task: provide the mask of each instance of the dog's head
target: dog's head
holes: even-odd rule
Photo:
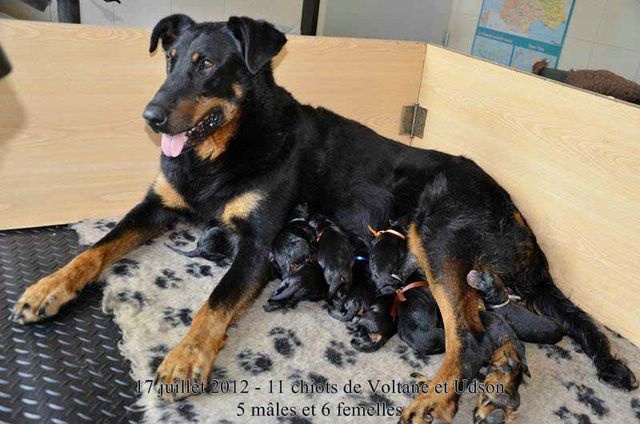
[[[147,123],[154,131],[162,133],[162,149],[165,156],[179,156],[186,144],[195,145],[214,136],[219,131],[229,133],[227,126],[237,124],[242,100],[253,87],[252,83],[258,74],[271,73],[270,61],[281,49],[286,42],[286,37],[271,24],[244,17],[231,17],[227,22],[207,23],[196,23],[189,17],[179,14],[163,18],[154,28],[151,37],[150,52],[154,52],[160,40],[165,51],[167,76],[165,81],[144,111],[143,116]],[[208,146],[210,150],[221,146]]]

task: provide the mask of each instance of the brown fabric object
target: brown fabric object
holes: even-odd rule
[[[635,83],[607,70],[570,70],[565,83],[571,85],[584,89],[620,99],[631,103],[640,104],[640,84]]]
[[[580,88],[636,104],[640,104],[640,84],[633,82],[607,70],[569,70],[564,83]],[[533,65],[532,72],[536,74],[546,76],[544,73],[547,69],[548,64],[545,60],[541,60]]]

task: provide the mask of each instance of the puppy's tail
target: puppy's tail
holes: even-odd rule
[[[575,340],[592,360],[596,368],[599,379],[616,388],[632,390],[638,387],[638,383],[634,374],[623,361],[613,356],[610,349],[609,341],[605,335],[596,325],[589,315],[576,305],[561,292],[554,283],[548,269],[548,265],[543,253],[539,249],[537,265],[528,275],[537,277],[537,284],[530,284],[529,287],[537,286],[526,295],[526,301],[542,314],[547,315],[558,321],[569,336]]]

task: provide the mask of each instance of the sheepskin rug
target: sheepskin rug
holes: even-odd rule
[[[121,353],[132,362],[132,378],[140,383],[141,392],[139,402],[145,411],[145,422],[268,423],[349,423],[353,422],[396,423],[399,409],[411,401],[413,395],[402,392],[414,382],[410,375],[416,370],[432,378],[442,361],[442,355],[420,356],[395,336],[377,353],[359,353],[351,347],[349,334],[344,324],[329,317],[321,303],[302,303],[292,310],[266,313],[261,306],[275,287],[275,282],[270,283],[244,317],[229,328],[226,345],[217,358],[211,378],[218,381],[215,393],[191,397],[181,402],[168,403],[159,398],[149,383],[164,356],[187,332],[193,314],[207,298],[227,270],[203,259],[191,259],[176,253],[166,246],[189,250],[194,248],[201,229],[187,226],[178,226],[163,236],[148,243],[115,263],[101,277],[105,282],[103,308],[112,314],[122,332]],[[640,422],[640,393],[628,393],[612,389],[597,380],[593,366],[577,345],[565,337],[557,346],[527,345],[527,360],[532,375],[520,389],[522,401],[518,421],[522,423],[623,423]],[[74,225],[82,244],[88,245],[98,240],[116,224],[114,219],[84,221]],[[636,373],[640,372],[640,351],[626,340],[607,330],[616,351],[625,358]],[[463,393],[456,422],[471,423],[475,394]]]

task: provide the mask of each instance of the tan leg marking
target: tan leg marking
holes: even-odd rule
[[[480,320],[479,313],[482,303],[478,295],[467,288],[464,271],[454,260],[444,264],[444,278],[435,278],[416,225],[412,223],[408,230],[408,248],[416,257],[419,265],[428,279],[433,296],[437,303],[444,322],[446,352],[443,363],[433,379],[431,379],[428,393],[417,396],[415,400],[403,410],[401,421],[405,423],[410,422],[414,424],[431,422],[436,419],[440,422],[451,422],[457,411],[458,394],[454,393],[455,380],[459,380],[462,375],[463,346],[461,338],[462,332],[482,331],[483,327]],[[448,390],[442,390],[438,393],[435,386],[440,384],[443,389],[445,382]]]
[[[491,386],[495,389],[495,393],[484,393],[478,395],[474,418],[474,423],[498,423],[502,422],[511,423],[515,419],[517,410],[520,404],[520,397],[518,391],[524,373],[528,375],[528,371],[511,340],[507,340],[503,345],[496,349],[491,357],[488,372],[484,382],[487,387]],[[501,387],[502,391],[497,390]]]
[[[221,215],[221,221],[226,225],[233,226],[233,220],[245,220],[256,210],[260,203],[264,198],[264,194],[257,190],[255,191],[249,191],[238,196],[230,200],[225,206]]]
[[[13,318],[20,323],[28,323],[37,321],[54,315],[59,311],[60,307],[76,297],[78,292],[84,288],[86,284],[95,280],[109,264],[148,238],[136,232],[129,231],[124,233],[121,237],[104,244],[90,248],[80,254],[64,267],[27,288],[14,307]]]
[[[185,200],[169,182],[163,173],[160,173],[154,183],[152,189],[160,198],[163,205],[168,208],[173,209],[188,209],[189,207]]]
[[[213,362],[218,352],[223,348],[226,335],[226,330],[233,316],[233,311],[228,311],[221,309],[211,309],[207,301],[196,313],[191,326],[187,334],[180,343],[169,352],[159,367],[157,373],[158,383],[168,384],[185,381],[201,383],[206,386],[209,375],[213,366]],[[190,393],[165,393],[166,400],[176,400],[188,396]]]

